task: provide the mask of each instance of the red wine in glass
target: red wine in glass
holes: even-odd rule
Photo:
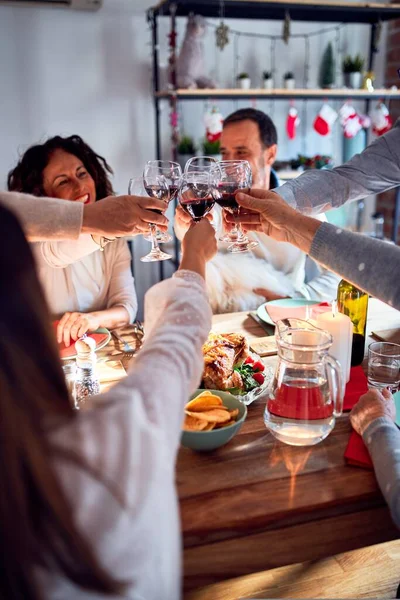
[[[171,184],[170,186],[169,184],[170,200],[170,201],[174,201],[177,198],[179,190],[179,185]]]
[[[181,201],[181,205],[184,210],[191,216],[194,221],[199,221],[203,218],[210,212],[213,207],[215,203],[214,198],[208,197],[203,199],[197,200]]]
[[[215,195],[215,199],[218,205],[222,208],[233,214],[237,214],[239,211],[239,206],[236,200],[235,194],[238,189],[237,185],[225,184],[219,184],[216,189]]]

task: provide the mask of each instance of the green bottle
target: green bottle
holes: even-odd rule
[[[353,324],[353,336],[352,347],[351,366],[359,365],[363,362],[365,349],[366,328],[368,305],[368,294],[342,278],[338,287],[337,297],[338,311],[348,316]]]

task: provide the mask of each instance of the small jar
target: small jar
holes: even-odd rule
[[[78,409],[85,403],[87,398],[100,393],[100,383],[96,371],[96,355],[94,351],[95,347],[92,342],[94,342],[90,337],[76,342],[75,347],[77,352],[76,365],[76,372],[74,390],[74,394],[75,408]]]
[[[75,362],[71,362],[62,365],[62,367],[67,387],[69,395],[73,399],[74,397],[74,390],[76,374],[76,366]]]

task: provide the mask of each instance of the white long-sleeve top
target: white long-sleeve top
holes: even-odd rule
[[[185,403],[199,384],[203,368],[202,347],[211,326],[211,314],[203,279],[192,272],[180,271],[172,279],[164,281],[149,290],[145,299],[145,318],[146,340],[126,378],[107,393],[96,398],[91,409],[80,414],[66,425],[48,432],[55,449],[60,447],[63,452],[55,463],[62,485],[71,503],[75,519],[80,529],[88,538],[105,568],[117,579],[129,581],[126,593],[117,598],[141,600],[178,600],[181,596],[181,543],[177,496],[175,485],[175,462],[180,439]],[[54,573],[40,572],[40,578],[45,600],[104,600],[103,596],[79,590]],[[66,456],[69,452],[73,456],[70,461]]]
[[[213,313],[233,312],[243,310],[254,310],[266,299],[252,292],[257,288],[263,288],[284,297],[304,298],[321,301],[335,298],[340,277],[318,265],[303,252],[288,243],[278,242],[262,233],[248,232],[247,237],[258,242],[258,246],[246,253],[232,254],[227,251],[227,244],[220,243],[218,253],[207,265],[207,288]],[[218,237],[223,233],[221,209],[216,206],[213,210],[213,223]],[[175,220],[175,233],[180,240],[183,236],[184,232]],[[321,220],[326,221],[325,215],[320,215]]]
[[[106,245],[102,253],[89,234],[83,234],[76,241],[52,242],[37,242],[32,245],[35,255],[40,279],[52,314],[58,317],[68,311],[88,312],[102,310],[116,306],[123,306],[127,310],[131,323],[136,316],[138,303],[131,270],[131,257],[126,240],[120,239]]]

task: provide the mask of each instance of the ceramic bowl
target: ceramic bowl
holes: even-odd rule
[[[229,426],[207,431],[182,431],[181,444],[186,447],[198,451],[210,451],[220,447],[228,443],[236,434],[240,429],[247,416],[247,407],[241,400],[227,392],[216,390],[208,390],[222,399],[224,405],[231,409],[240,409],[235,423]],[[189,398],[192,400],[205,390],[199,389]]]

